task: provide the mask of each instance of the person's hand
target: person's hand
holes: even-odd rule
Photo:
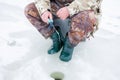
[[[57,15],[60,19],[65,20],[70,14],[69,13],[69,9],[68,11],[67,7],[64,7],[62,8],[57,11]]]
[[[48,19],[52,19],[52,14],[48,11],[46,11],[42,13],[41,18],[45,23],[48,23]]]

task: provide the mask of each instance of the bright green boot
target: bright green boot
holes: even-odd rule
[[[68,38],[69,37],[66,37],[64,43],[63,49],[61,53],[59,59],[60,57],[60,60],[67,62],[71,60],[72,59],[73,49],[74,51],[74,46],[72,46]]]
[[[62,47],[62,42],[60,38],[59,33],[58,34],[56,30],[50,37],[52,40],[53,44],[49,50],[48,49],[48,54],[54,54],[58,52]]]

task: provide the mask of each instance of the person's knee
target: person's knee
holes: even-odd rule
[[[28,15],[31,9],[33,9],[35,6],[34,2],[33,2],[29,4],[25,7],[24,12],[25,16],[29,16]]]

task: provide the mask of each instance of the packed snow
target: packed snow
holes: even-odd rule
[[[55,80],[49,75],[54,72],[61,72],[65,75],[63,80],[120,80],[120,23],[119,25],[120,19],[120,13],[119,9],[120,5],[120,1],[118,0],[103,0],[102,7],[102,19],[100,24],[99,29],[95,34],[95,38],[90,38],[92,39],[85,41],[87,42],[82,42],[76,47],[74,51],[73,58],[70,62],[63,62],[59,60],[59,58],[60,52],[54,55],[48,55],[47,52],[52,43],[50,39],[47,40],[42,37],[36,29],[32,26],[24,15],[24,10],[25,6],[31,2],[33,1],[31,0],[0,0],[0,80]]]

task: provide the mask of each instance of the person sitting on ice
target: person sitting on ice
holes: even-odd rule
[[[60,60],[67,62],[71,60],[72,58],[73,51],[75,46],[83,40],[90,37],[91,36],[93,36],[93,33],[98,29],[99,17],[101,14],[101,8],[100,8],[102,0],[35,0],[35,2],[28,4],[25,9],[25,14],[28,19],[34,26],[46,39],[50,37],[52,39],[53,43],[52,47],[48,50],[48,54],[54,54],[58,52],[62,47],[62,49],[59,59],[60,57]],[[52,27],[49,26],[53,25],[52,26]]]

